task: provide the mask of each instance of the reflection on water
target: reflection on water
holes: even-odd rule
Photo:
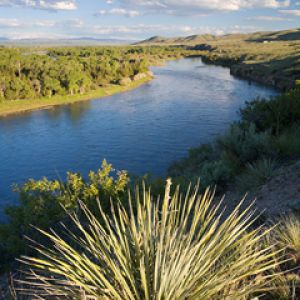
[[[60,176],[64,179],[66,171],[81,171],[84,175],[91,169],[97,169],[104,157],[118,169],[125,169],[137,174],[151,173],[162,176],[171,162],[184,156],[189,148],[204,143],[210,142],[215,136],[225,131],[231,121],[238,119],[237,111],[245,102],[259,96],[268,96],[276,93],[273,90],[231,77],[229,70],[221,67],[203,64],[199,58],[169,62],[166,66],[153,68],[155,79],[135,90],[97,100],[82,102],[0,119],[0,211],[6,205],[17,200],[11,191],[11,184],[24,182],[27,178],[55,177]]]
[[[71,121],[75,124],[79,122],[81,117],[89,110],[91,106],[91,102],[89,101],[84,101],[77,105],[70,104],[68,105],[60,106],[53,108],[55,109],[51,108],[47,111],[47,117],[52,120],[59,120],[62,116],[66,114],[70,120]]]
[[[74,124],[79,122],[81,118],[90,108],[91,104],[89,101],[84,101],[86,102],[82,102],[80,106],[78,105],[69,105],[67,108],[67,113]]]

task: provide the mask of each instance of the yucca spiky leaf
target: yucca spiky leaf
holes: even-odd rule
[[[273,239],[278,243],[279,247],[285,247],[285,254],[295,263],[299,262],[300,258],[300,220],[297,216],[293,215],[284,216],[274,232]]]
[[[31,271],[25,282],[29,293],[46,298],[56,297],[60,299],[81,299],[84,295],[95,299],[144,300],[167,300],[182,299],[186,300],[227,299],[244,299],[251,294],[263,291],[269,284],[273,276],[268,275],[279,263],[278,256],[273,247],[261,242],[268,232],[261,228],[251,229],[255,219],[251,206],[241,212],[241,204],[232,212],[225,217],[220,210],[221,203],[213,205],[214,192],[208,189],[200,196],[197,185],[192,193],[189,189],[185,197],[180,196],[179,188],[171,195],[171,180],[168,179],[164,197],[156,200],[152,198],[151,194],[144,186],[142,193],[137,189],[134,201],[129,194],[129,207],[128,211],[120,204],[112,206],[111,215],[104,213],[99,202],[101,221],[81,202],[81,208],[86,221],[81,220],[76,214],[70,215],[76,229],[73,233],[66,228],[69,239],[60,237],[57,233],[39,231],[51,241],[52,247],[35,246],[40,257],[23,257],[22,262],[28,265]]]

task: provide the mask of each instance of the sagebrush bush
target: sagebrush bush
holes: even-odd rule
[[[276,164],[275,161],[268,159],[263,159],[256,161],[257,162],[247,164],[244,173],[237,177],[237,181],[239,189],[243,192],[253,190],[258,188],[265,184],[271,177],[274,173],[276,168]]]
[[[238,124],[233,124],[230,128],[228,132],[223,136],[218,139],[218,144],[227,160],[232,163],[233,166],[242,166],[247,163],[255,161],[263,157],[273,155],[273,150],[271,144],[271,135],[267,132],[262,132],[260,133],[256,132],[256,127],[252,124],[248,127],[244,128]]]
[[[199,178],[203,178],[202,179],[201,181],[203,186],[214,186],[218,184],[219,185],[223,187],[225,187],[228,182],[231,178],[232,174],[232,171],[227,165],[224,161],[220,160],[219,161],[215,161],[209,162],[204,163],[198,174]]]
[[[300,128],[299,126],[295,126],[287,130],[286,130],[279,135],[274,138],[274,146],[277,151],[278,151],[278,155],[281,157],[295,157],[300,156]]]
[[[249,124],[253,123],[259,131],[263,132],[270,129],[272,133],[277,135],[285,129],[300,121],[300,93],[299,88],[295,90],[272,98],[271,100],[267,99],[257,99],[253,101],[247,103],[245,108],[241,109],[241,113],[242,121]]]
[[[183,174],[183,170],[186,175],[190,180],[190,174],[198,173],[201,168],[202,168],[204,163],[213,161],[214,160],[218,158],[218,149],[213,145],[209,145],[206,144],[202,145],[198,146],[200,147],[193,148],[189,150],[188,157],[181,160],[175,163],[174,163],[169,167],[168,172],[170,176],[180,176]]]
[[[71,243],[54,232],[39,231],[53,243],[51,247],[35,246],[41,256],[35,257],[23,257],[22,262],[33,270],[27,276],[27,288],[22,293],[48,298],[73,299],[87,298],[128,300],[143,299],[156,300],[227,299],[231,300],[248,299],[249,295],[262,293],[277,275],[269,276],[269,272],[275,269],[281,262],[274,259],[278,256],[273,246],[260,243],[270,231],[260,228],[252,229],[254,218],[250,207],[241,212],[239,205],[221,221],[222,211],[219,205],[213,205],[214,192],[207,190],[203,195],[199,195],[197,186],[194,191],[189,190],[185,196],[180,196],[178,187],[175,193],[171,194],[171,181],[168,179],[163,199],[153,199],[150,192],[144,186],[142,195],[137,188],[135,199],[129,198],[129,212],[120,204],[112,203],[112,213],[110,218],[99,206],[103,222],[99,221],[82,202],[81,208],[86,220],[81,221],[75,213],[71,215],[74,224],[72,232],[66,229],[73,242]],[[132,207],[135,202],[136,210]]]

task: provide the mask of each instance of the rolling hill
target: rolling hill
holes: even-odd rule
[[[291,41],[300,40],[300,29],[294,29],[290,30],[271,32],[258,32],[246,34],[229,34],[221,36],[216,36],[208,34],[200,35],[193,35],[185,37],[178,37],[170,38],[158,36],[155,36],[137,43],[139,45],[147,45],[151,44],[164,45],[194,45],[203,43],[220,42],[245,41],[251,42],[274,41]]]

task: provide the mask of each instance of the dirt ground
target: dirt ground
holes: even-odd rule
[[[255,192],[249,193],[247,196],[243,207],[245,207],[255,200],[255,204],[254,206],[258,212],[268,218],[274,218],[278,216],[293,213],[300,213],[300,161],[291,165],[285,166],[278,169],[275,175],[264,185]],[[239,202],[240,202],[244,195],[237,192],[233,189],[229,189],[225,194],[225,204],[229,213]]]

